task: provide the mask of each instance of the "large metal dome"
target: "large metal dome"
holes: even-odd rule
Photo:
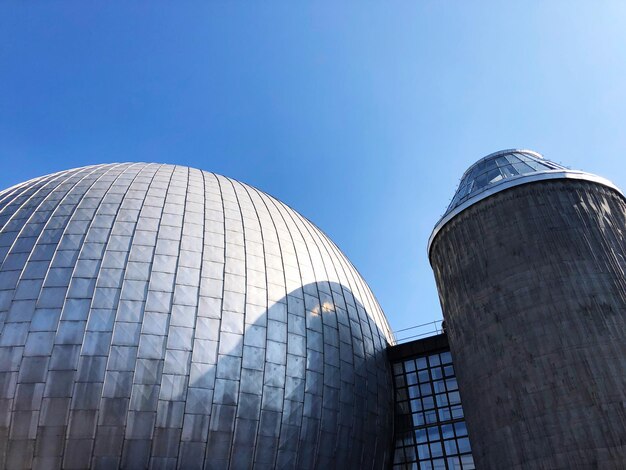
[[[367,285],[337,247],[307,220],[277,200],[249,186],[221,176],[187,167],[127,162],[79,168],[34,179],[0,192],[0,466],[76,468],[101,467],[311,468],[315,467],[382,468],[387,464],[391,435],[391,388],[384,350],[392,338],[386,319]]]

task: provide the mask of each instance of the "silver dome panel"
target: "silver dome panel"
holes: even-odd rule
[[[325,235],[303,217],[275,199],[245,184],[211,173],[180,166],[132,163],[91,166],[47,175],[0,192],[0,467],[129,468],[160,467],[177,468],[311,468],[316,467],[385,468],[392,437],[392,395],[385,349],[392,336],[385,317],[367,285],[347,259]]]

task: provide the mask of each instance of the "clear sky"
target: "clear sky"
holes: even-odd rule
[[[497,1],[317,2],[7,1],[0,2],[0,188],[53,171],[102,162],[149,161],[182,164],[220,173],[253,185],[281,199],[314,222],[332,238],[367,279],[395,330],[442,317],[426,252],[427,239],[454,192],[462,172],[479,157],[507,147],[530,148],[568,166],[604,175],[626,189],[626,1]]]

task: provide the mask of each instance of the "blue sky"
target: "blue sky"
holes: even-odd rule
[[[626,3],[622,1],[479,2],[447,1],[368,2],[138,2],[4,1],[0,5],[0,188],[53,171],[100,162],[151,161],[188,165],[234,177],[276,196],[313,221],[337,243],[367,280],[396,330],[442,316],[426,252],[427,237],[452,196],[462,172],[475,160],[496,150],[513,147],[530,148],[568,166],[606,176],[626,189],[626,132]]]

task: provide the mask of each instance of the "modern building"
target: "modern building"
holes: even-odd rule
[[[570,170],[529,151],[506,150],[489,155],[468,169],[445,215],[436,226],[429,242],[429,257],[434,270],[477,467],[483,469],[521,469],[626,468],[626,198],[610,181],[588,173]]]
[[[81,168],[45,176],[5,190],[0,195],[0,467],[17,468],[251,468],[384,468],[392,452],[393,397],[386,348],[393,340],[389,325],[368,286],[335,245],[305,218],[270,196],[231,179],[186,167],[152,164],[111,164]]]
[[[394,379],[395,412],[394,421],[394,456],[392,464],[393,470],[408,469],[433,470],[457,469],[471,470],[475,468],[456,375],[446,333],[441,333],[392,346],[388,350],[388,356],[391,363]]]
[[[0,192],[0,466],[8,468],[333,468],[386,469],[622,468],[626,462],[626,354],[625,197],[608,180],[567,169],[532,152],[511,150],[489,155],[468,169],[449,208],[431,235],[429,255],[438,285],[446,326],[445,332],[398,345],[375,296],[349,261],[319,229],[289,207],[252,187],[215,174],[180,166],[138,163],[98,165],[66,171],[31,180]]]

